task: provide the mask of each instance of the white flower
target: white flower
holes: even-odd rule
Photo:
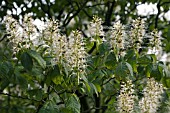
[[[134,93],[135,92],[134,89],[134,85],[133,85],[131,80],[127,81],[127,83],[124,83],[124,81],[121,85],[121,88],[120,93],[117,99],[117,111],[120,113],[133,113],[134,111],[135,103],[135,99],[137,98]]]
[[[162,98],[163,98],[162,95],[164,92],[164,90],[163,85],[155,81],[154,78],[149,78],[151,79],[147,79],[147,84],[143,91],[143,93],[144,97],[139,101],[139,107],[141,111],[141,113],[145,113],[143,112],[150,113],[156,113],[158,109],[160,106]]]
[[[8,15],[5,17],[4,24],[5,22],[7,32],[9,35],[7,38],[9,39],[10,43],[12,46],[12,50],[14,55],[21,49],[22,43],[23,42],[22,33],[21,27],[17,21],[13,18],[11,18],[13,17]]]
[[[129,35],[130,35],[128,42],[129,42],[129,46],[133,47],[138,50],[141,46],[142,42],[143,44],[143,39],[145,35],[145,21],[144,20],[139,18],[140,19],[133,20],[131,30]]]
[[[76,73],[78,72],[83,73],[85,72],[86,64],[86,57],[87,53],[86,53],[84,45],[85,45],[84,42],[82,34],[77,30],[76,31],[72,31],[71,36],[70,34],[68,49],[66,53],[67,57],[66,55],[66,59],[68,62],[73,71]]]
[[[150,50],[152,54],[160,54],[160,53],[162,50],[162,45],[161,47],[162,42],[161,44],[161,39],[160,35],[159,35],[157,30],[153,30],[151,33],[151,37],[150,41],[151,47],[148,49]]]
[[[91,23],[90,21],[90,26],[89,24],[88,29],[92,37],[95,36],[104,36],[104,33],[102,23],[102,19],[96,16],[93,16],[93,19]],[[92,38],[91,41],[96,41],[96,39]],[[102,37],[102,41],[105,41],[104,37],[103,39]]]
[[[114,51],[119,55],[122,53],[123,53],[124,45],[124,38],[125,32],[124,31],[124,27],[120,22],[119,20],[118,22],[116,22],[113,26],[113,28],[111,32],[110,41],[111,46]]]
[[[53,66],[54,65],[57,65],[55,64],[59,62],[61,63],[63,59],[64,61],[65,57],[65,56],[67,49],[68,44],[66,36],[62,35],[61,35],[58,22],[54,20],[49,20],[45,23],[44,27],[45,25],[45,27],[42,33],[42,40],[45,42],[43,42],[44,44],[49,46],[50,47],[46,50],[46,54],[52,55],[53,58],[51,62]]]

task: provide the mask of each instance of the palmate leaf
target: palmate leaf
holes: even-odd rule
[[[66,108],[70,110],[71,112],[72,113],[80,113],[80,107],[81,107],[79,99],[77,96],[78,95],[73,94],[71,95],[70,95],[66,102]]]
[[[39,54],[35,51],[31,50],[27,52],[30,56],[36,60],[40,66],[44,69],[46,68],[46,63],[40,55],[41,54]]]

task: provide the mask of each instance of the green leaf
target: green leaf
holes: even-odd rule
[[[127,62],[132,66],[133,70],[133,71],[137,73],[138,72],[137,69],[137,63],[135,55],[134,57],[128,59]]]
[[[0,77],[4,77],[10,80],[11,80],[11,78],[13,74],[14,70],[13,66],[10,62],[6,61],[1,64],[0,65]]]
[[[150,64],[146,66],[146,76],[149,77],[150,77],[150,74],[152,70],[152,64]]]
[[[43,94],[43,90],[39,89],[34,89],[32,90],[28,90],[27,92],[29,96],[29,98],[39,100],[39,101],[42,100]]]
[[[163,68],[165,75],[166,78],[170,78],[170,72],[167,68],[166,65],[160,64],[158,65]]]
[[[127,60],[131,58],[135,55],[135,53],[133,49],[130,50],[129,49],[125,55],[124,59]]]
[[[51,98],[53,99],[46,101],[46,102],[43,106],[39,111],[38,113],[61,113],[57,105],[56,106],[56,102],[55,99]]]
[[[96,88],[98,93],[99,92],[100,93],[101,92],[101,88],[100,84],[96,83],[94,83],[94,84]]]
[[[60,70],[58,65],[55,65],[54,68],[55,69],[51,72],[50,77],[51,75],[51,79],[56,85],[61,84],[62,80],[63,82],[63,77],[60,73]]]
[[[150,76],[155,78],[156,80],[160,81],[162,76],[161,77],[161,73],[157,64],[156,64],[152,66],[152,70]]]
[[[169,88],[170,88],[170,79],[166,79],[166,87]]]
[[[0,91],[3,91],[10,83],[8,79],[2,79],[0,83]]]
[[[43,59],[36,51],[31,50],[27,52],[30,56],[36,60],[40,66],[44,69],[46,68],[46,63]]]
[[[170,43],[170,29],[169,27],[167,34],[167,39]]]
[[[91,88],[89,84],[86,82],[85,81],[85,85],[87,89],[87,92],[90,93],[91,92]]]
[[[143,56],[138,59],[138,63],[142,65],[149,65],[147,64],[152,63],[152,59],[151,56],[147,55],[146,55],[144,56]]]
[[[98,98],[98,91],[96,87],[93,83],[90,83],[91,88],[96,94]]]
[[[107,52],[108,52],[109,48],[108,44],[105,42],[99,45],[99,54],[103,55],[104,54]]]
[[[21,75],[20,70],[20,69],[16,67],[14,71],[16,83],[19,84],[22,89],[25,90],[28,88],[28,84],[26,79]]]
[[[116,72],[115,73],[119,79],[124,79],[128,77],[131,77],[128,75],[132,75],[130,76],[133,77],[133,70],[130,64],[126,62],[120,62],[116,68]]]
[[[133,71],[132,67],[129,63],[125,62],[125,63],[128,68],[130,72],[131,76],[133,76]]]
[[[157,59],[156,55],[154,54],[149,54],[152,58],[154,63],[156,63]]]
[[[69,110],[73,112],[71,113],[80,113],[80,107],[81,107],[79,99],[77,96],[78,95],[73,94],[71,95],[70,95],[66,102],[66,108],[71,109]]]
[[[107,57],[105,64],[108,69],[114,69],[117,63],[116,57],[114,53],[112,52],[111,51]]]
[[[26,70],[31,71],[33,66],[33,62],[31,57],[30,56],[27,52],[24,52],[21,56],[21,63]]]

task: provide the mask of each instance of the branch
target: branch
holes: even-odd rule
[[[27,97],[25,97],[13,95],[6,93],[0,92],[1,95],[3,95],[12,97],[22,99],[33,101],[38,102],[45,102],[42,100],[38,101],[40,100],[31,99]]]
[[[89,108],[89,104],[85,95],[83,95],[78,91],[75,92],[78,97],[79,97],[80,103],[82,107],[81,106],[81,111],[88,110]]]
[[[161,0],[159,0],[157,4],[158,13],[157,14],[155,20],[155,28],[157,28],[158,24],[159,16],[161,12],[160,7],[161,7],[160,2],[161,4]]]
[[[49,6],[47,1],[46,0],[47,4],[47,10],[45,10],[45,6],[42,1],[43,0],[38,0],[41,5],[41,8],[43,12],[48,14],[49,18],[52,18],[52,15],[50,13],[50,6]]]
[[[106,26],[110,26],[111,24],[111,19],[112,15],[115,2],[116,1],[112,2],[111,1],[111,5],[110,7],[110,2],[107,3],[108,7],[108,11],[106,13],[105,20],[105,24]]]
[[[107,84],[109,82],[113,79],[115,79],[115,77],[108,79],[107,81],[102,84],[103,85]]]
[[[97,95],[95,94],[94,93],[95,103],[96,108],[100,108],[100,102],[101,104],[100,99],[101,101],[100,96],[100,92],[97,98]],[[99,113],[100,111],[100,109],[96,109],[95,112],[95,113]]]
[[[68,20],[66,18],[64,23],[63,26],[63,27],[67,26],[74,17],[79,14],[79,13],[85,6],[87,2],[88,1],[85,1],[82,6],[83,7],[78,7],[78,9]],[[69,17],[69,16],[68,15],[68,17]],[[67,20],[67,23],[66,21]]]

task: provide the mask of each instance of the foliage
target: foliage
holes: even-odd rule
[[[93,112],[98,113],[103,112],[107,113],[120,112],[129,112],[125,102],[125,109],[119,106],[121,99],[127,96],[131,96],[130,103],[134,103],[133,111],[140,110],[141,107],[139,103],[144,98],[152,92],[157,91],[157,96],[162,98],[154,101],[157,106],[155,109],[158,111],[163,111],[162,105],[166,104],[163,99],[168,100],[170,95],[168,90],[170,81],[168,68],[159,60],[155,53],[161,52],[160,35],[155,31],[146,34],[145,23],[143,19],[134,19],[131,25],[123,25],[119,22],[114,23],[113,27],[107,32],[103,30],[101,19],[96,16],[94,16],[92,21],[88,25],[88,31],[89,35],[87,38],[83,36],[81,32],[77,30],[72,31],[68,37],[60,32],[60,26],[56,20],[50,20],[46,21],[41,29],[37,28],[33,23],[33,19],[29,16],[25,15],[21,25],[9,15],[5,17],[5,21],[7,35],[1,43],[8,45],[5,50],[1,52],[0,63],[0,108],[2,113],[8,112],[13,113],[24,112],[51,113],[55,112],[60,113],[74,113]],[[145,83],[156,84],[157,89],[153,90]],[[145,40],[153,43],[144,43]],[[155,96],[154,95],[148,98],[151,99]],[[147,52],[151,50],[151,54]]]

